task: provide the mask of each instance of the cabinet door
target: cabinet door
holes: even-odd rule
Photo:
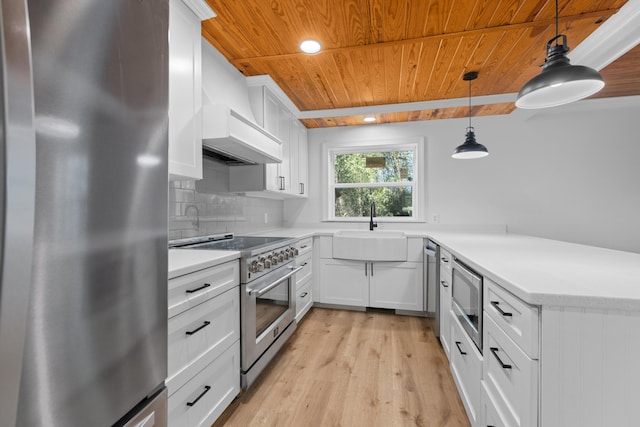
[[[282,180],[282,190],[286,193],[290,193],[291,183],[290,169],[291,165],[291,151],[290,128],[290,113],[283,107],[279,105],[279,123],[280,137],[282,141],[282,161],[279,165],[279,174]]]
[[[264,129],[276,137],[281,138],[281,132],[279,128],[280,123],[279,116],[280,105],[276,97],[265,87],[263,89],[263,100],[264,104],[263,111],[263,125]]]
[[[291,195],[298,196],[299,194],[299,162],[298,155],[299,157],[298,132],[299,122],[291,115],[289,115],[290,134],[289,143],[289,181],[287,190]]]
[[[370,301],[369,305],[373,307],[405,310],[424,311],[424,287],[422,281],[422,264],[413,262],[376,262],[370,264]]]
[[[298,194],[303,197],[308,197],[308,140],[307,131],[303,124],[298,122],[298,183]]]
[[[192,179],[202,179],[202,143],[201,106],[201,38],[200,19],[180,0],[170,0],[170,9],[169,26],[171,34],[169,46],[169,173],[171,179],[191,178]]]
[[[451,309],[451,279],[450,270],[441,267],[440,278],[440,309],[439,313],[440,327],[440,340],[446,355],[449,357],[450,329],[450,318],[449,313]]]
[[[469,419],[472,425],[478,425],[481,391],[482,361],[482,356],[462,327],[454,316],[453,312],[449,312],[450,316],[451,341],[450,356],[450,365],[452,374]]]
[[[328,259],[321,259],[320,264],[320,277],[322,282],[320,286],[320,302],[328,304],[351,305],[349,306],[367,307],[369,300],[369,263],[361,261],[351,261]]]

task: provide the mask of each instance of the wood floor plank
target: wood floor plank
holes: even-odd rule
[[[432,330],[432,320],[373,311],[361,312],[313,308],[301,323],[294,335],[250,389],[238,397],[213,426],[278,426],[425,426],[430,427],[453,426],[470,426],[451,375],[446,357]]]

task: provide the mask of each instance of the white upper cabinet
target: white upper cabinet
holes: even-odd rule
[[[201,20],[215,15],[203,0],[170,0],[169,37],[169,179],[189,178],[194,179],[202,179],[202,122],[201,113],[202,97],[201,84],[202,80],[201,69]]]
[[[306,127],[296,120],[294,125],[297,129],[298,139],[298,159],[297,168],[298,188],[297,188],[299,196],[304,197],[308,197],[308,139]]]
[[[250,86],[249,91],[250,104],[257,123],[266,131],[282,141],[282,162],[247,166],[235,166],[230,169],[230,191],[241,192],[258,197],[286,198],[299,197],[307,197],[307,182],[308,178],[307,163],[307,134],[306,129],[283,104],[271,90],[266,85]]]

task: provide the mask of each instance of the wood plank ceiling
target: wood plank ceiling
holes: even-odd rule
[[[206,39],[246,76],[269,74],[301,111],[318,110],[463,98],[468,96],[468,83],[461,79],[466,71],[479,71],[479,77],[472,84],[473,96],[516,93],[528,80],[539,72],[544,59],[546,42],[555,35],[555,0],[245,0],[241,1],[207,0],[218,16],[202,23],[202,31]],[[567,35],[570,47],[576,47],[603,22],[625,4],[627,0],[559,0],[560,32]],[[425,120],[466,116],[469,111],[466,107],[377,114],[378,122]],[[306,127],[319,127],[360,124],[363,116],[324,117],[302,120]],[[474,105],[472,115],[508,114],[516,107],[511,103]],[[324,46],[317,55],[305,55],[297,47],[303,39],[316,39]]]

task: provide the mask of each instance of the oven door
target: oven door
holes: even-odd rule
[[[482,277],[454,258],[453,267],[452,296],[453,302],[452,307],[463,328],[471,338],[480,351],[482,351]]]
[[[241,365],[244,372],[248,371],[251,367],[295,318],[295,293],[293,275],[302,268],[295,268],[295,262],[291,261],[277,269],[247,284],[241,284],[241,296],[242,300],[241,309],[242,344]]]

